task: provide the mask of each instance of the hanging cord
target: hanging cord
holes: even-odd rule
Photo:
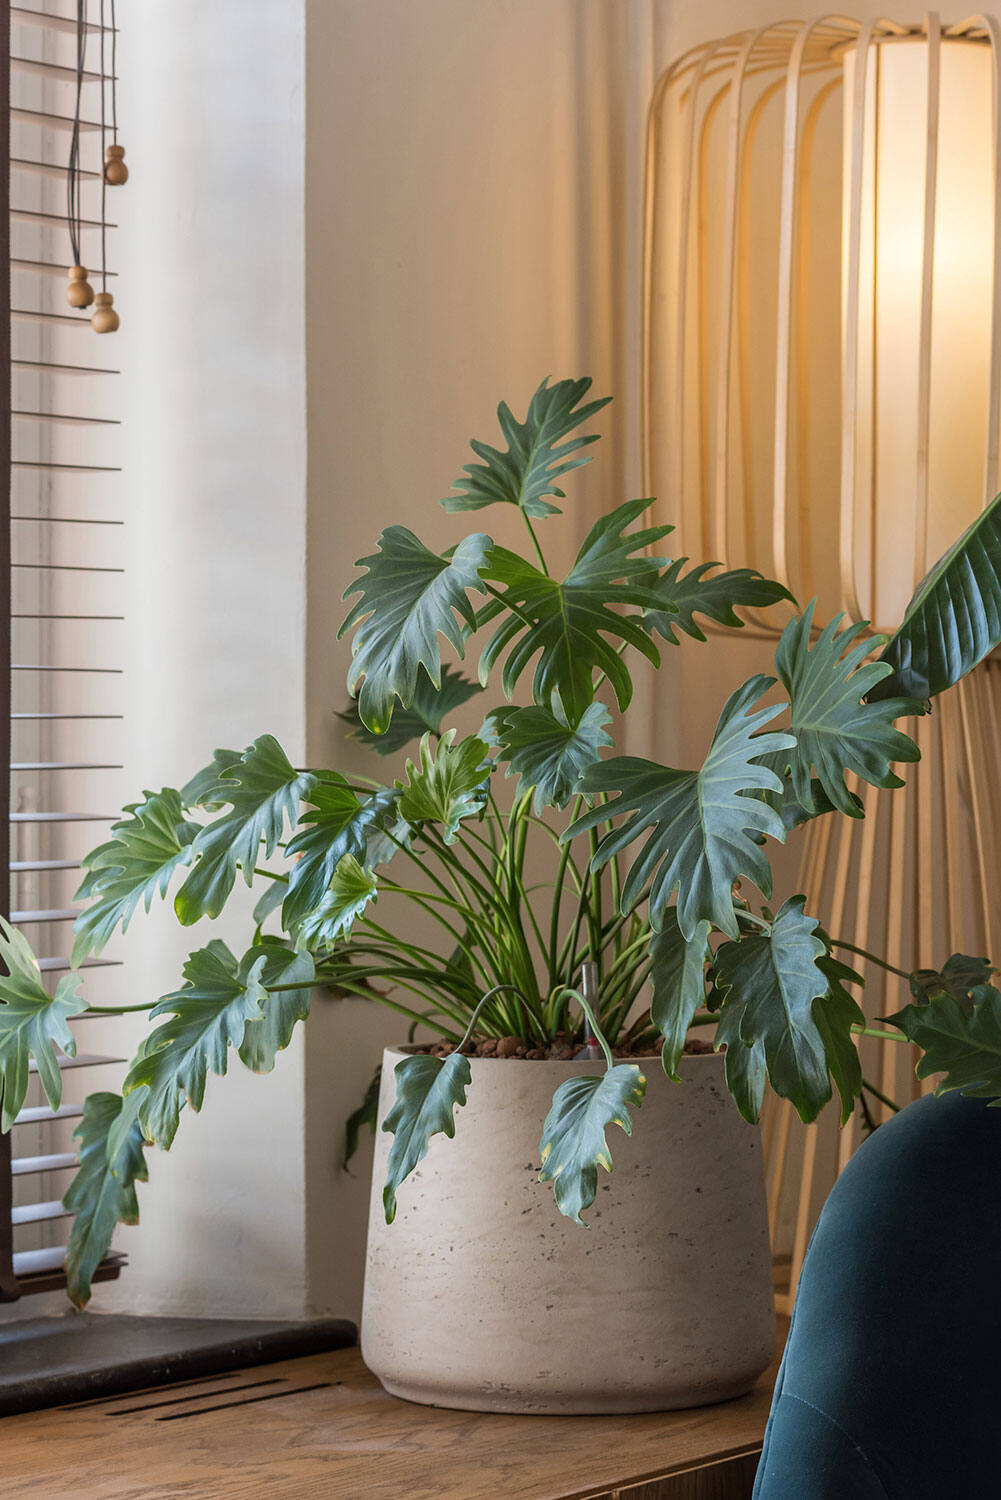
[[[100,0],[100,149],[101,171],[101,277],[102,291],[107,292],[107,264],[106,241],[107,224],[106,203],[107,182],[105,167],[106,124],[105,105],[105,0]],[[114,57],[111,64],[114,72]]]
[[[81,216],[80,193],[80,122],[82,89],[84,70],[86,41],[85,0],[77,0],[77,42],[75,110],[70,145],[67,179],[67,214],[73,266],[81,265]]]
[[[116,13],[116,0],[111,0],[110,8],[111,28],[111,98],[112,120],[112,139],[114,144],[118,144],[117,109],[117,36]]]

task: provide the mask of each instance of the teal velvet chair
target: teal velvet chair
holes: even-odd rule
[[[907,1107],[863,1143],[832,1191],[819,1220],[805,1261],[754,1490],[754,1500],[998,1500],[1001,1495],[1001,1108],[950,1094],[924,1098]]]

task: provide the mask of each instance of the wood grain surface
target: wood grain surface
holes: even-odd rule
[[[745,1500],[749,1496],[777,1366],[772,1366],[749,1396],[721,1405],[681,1412],[606,1418],[487,1415],[418,1406],[387,1395],[352,1348],[143,1392],[0,1420],[0,1470],[3,1496],[30,1496],[32,1500],[101,1500],[297,1500],[321,1496],[328,1500]]]

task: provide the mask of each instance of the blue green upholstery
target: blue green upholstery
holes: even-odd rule
[[[754,1500],[1001,1500],[1001,1109],[951,1094],[921,1099],[904,1109],[863,1143],[828,1197],[806,1256],[755,1485]]]

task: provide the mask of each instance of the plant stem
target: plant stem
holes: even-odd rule
[[[521,511],[522,516],[529,532],[539,565],[541,571],[548,577],[550,576],[542,550],[535,531],[528,515],[524,510]]]
[[[896,1113],[900,1111],[900,1106],[870,1082],[863,1078],[862,1087],[885,1105]]]
[[[854,1024],[850,1028],[853,1033],[891,1041],[906,1043],[908,1039],[903,1034]]]
[[[832,939],[832,946],[852,953],[868,960],[887,971],[909,982],[912,976],[910,972],[901,969],[889,963],[878,956],[862,948],[846,942]]]
[[[112,1016],[124,1014],[150,1011],[159,1001],[155,1000],[145,1004],[139,1004],[120,1007],[105,1007],[88,1005],[85,1014],[106,1015]]]
[[[599,1044],[606,1060],[607,1070],[610,1071],[614,1065],[611,1050],[591,1007],[581,991],[566,985],[562,991],[560,999],[564,994],[577,1001],[590,1024],[592,1033]]]
[[[480,1013],[487,1002],[495,995],[503,991],[509,991],[515,993],[531,1014],[534,1014],[525,1001],[525,997],[518,991],[516,986],[504,983],[495,986],[481,997],[474,1010],[464,1034],[456,1050],[461,1052],[462,1048],[467,1044]]]

